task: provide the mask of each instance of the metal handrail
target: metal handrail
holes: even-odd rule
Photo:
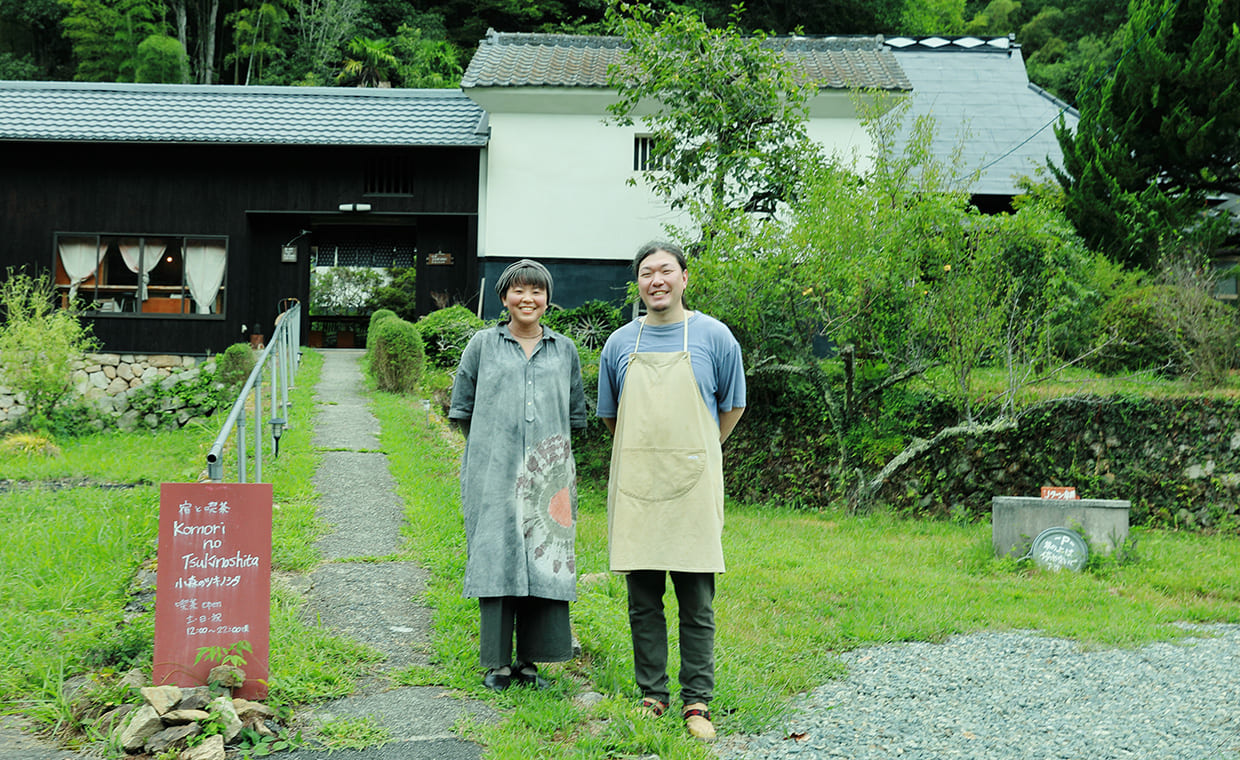
[[[238,467],[238,483],[262,482],[263,427],[270,424],[273,456],[278,456],[280,438],[284,430],[291,427],[289,394],[300,358],[300,346],[301,304],[295,300],[277,318],[277,326],[271,339],[264,348],[241,390],[207,456],[208,481],[221,483],[224,478],[224,452],[234,428],[237,432],[236,439]],[[247,448],[246,413],[247,399],[252,393],[254,400],[254,481],[247,481]],[[264,423],[264,374],[269,368],[270,418]]]

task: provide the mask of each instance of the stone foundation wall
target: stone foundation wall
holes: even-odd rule
[[[1083,499],[1130,500],[1132,525],[1240,531],[1240,401],[1228,398],[1107,399],[1075,398],[1046,404],[1023,415],[1014,427],[982,435],[962,436],[943,442],[893,476],[878,496],[881,501],[912,513],[987,516],[994,496],[1036,496],[1042,486],[1074,487]]]
[[[169,416],[182,425],[194,418],[208,416],[216,410],[205,398],[201,404],[183,403],[194,399],[177,399],[176,386],[199,382],[204,371],[214,372],[214,361],[192,356],[99,353],[86,355],[75,367],[73,376],[74,388],[72,392],[76,401],[84,401],[92,411],[91,425],[101,430],[113,424],[124,429],[167,425]],[[5,385],[0,377],[0,431],[18,421],[28,413],[23,396]],[[153,409],[140,414],[131,407],[134,400],[163,390],[160,406],[164,407],[150,420]]]

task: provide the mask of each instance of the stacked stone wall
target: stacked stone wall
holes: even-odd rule
[[[210,416],[217,407],[208,394],[177,394],[177,387],[201,383],[203,372],[214,374],[215,360],[186,355],[94,353],[86,355],[75,365],[70,403],[82,403],[88,409],[91,427],[102,430],[111,427],[131,430],[143,427],[154,428],[184,425],[192,419]],[[0,430],[13,426],[29,413],[23,395],[5,384],[0,376]],[[140,400],[157,394],[161,396],[157,408],[134,409]]]
[[[1073,486],[1082,498],[1130,500],[1132,524],[1185,529],[1240,530],[1240,401],[1229,398],[1204,398],[1132,399],[1064,399],[1026,412],[1012,427],[977,435],[961,435],[934,447],[891,478],[879,495],[880,501],[915,513],[987,516],[994,496],[1038,496],[1042,486]]]

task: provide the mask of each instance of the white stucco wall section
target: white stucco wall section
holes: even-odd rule
[[[806,128],[808,137],[820,145],[826,156],[837,155],[842,159],[853,162],[860,173],[868,170],[873,164],[872,140],[857,118],[810,118]]]
[[[605,125],[598,115],[570,114],[494,113],[490,115],[491,136],[487,156],[483,232],[480,239],[482,256],[627,260],[644,241],[665,236],[665,224],[677,218],[644,187],[627,185],[629,179],[640,175],[632,170],[633,142],[640,128]]]
[[[569,88],[484,88],[467,93],[488,111],[490,135],[480,179],[479,257],[587,259],[626,262],[644,241],[667,237],[669,224],[682,229],[688,222],[686,215],[672,211],[644,186],[640,172],[633,171],[633,152],[635,136],[645,133],[640,125],[625,127],[605,123],[603,113],[615,94],[602,90],[573,90]],[[846,92],[828,92],[813,100],[807,132],[828,153],[857,161],[859,170],[868,168],[872,145]]]

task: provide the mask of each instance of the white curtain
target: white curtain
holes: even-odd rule
[[[65,238],[58,243],[59,254],[64,268],[70,279],[69,299],[71,303],[76,297],[79,285],[95,273],[100,257],[100,246],[95,238]]]
[[[224,276],[226,263],[226,248],[221,244],[204,244],[186,245],[184,253],[185,276],[198,313],[203,314],[211,313]]]
[[[167,246],[148,240],[144,252],[138,242],[120,242],[118,246],[127,267],[130,271],[139,275],[138,282],[137,297],[140,302],[146,301],[148,296],[149,272],[157,265]]]

